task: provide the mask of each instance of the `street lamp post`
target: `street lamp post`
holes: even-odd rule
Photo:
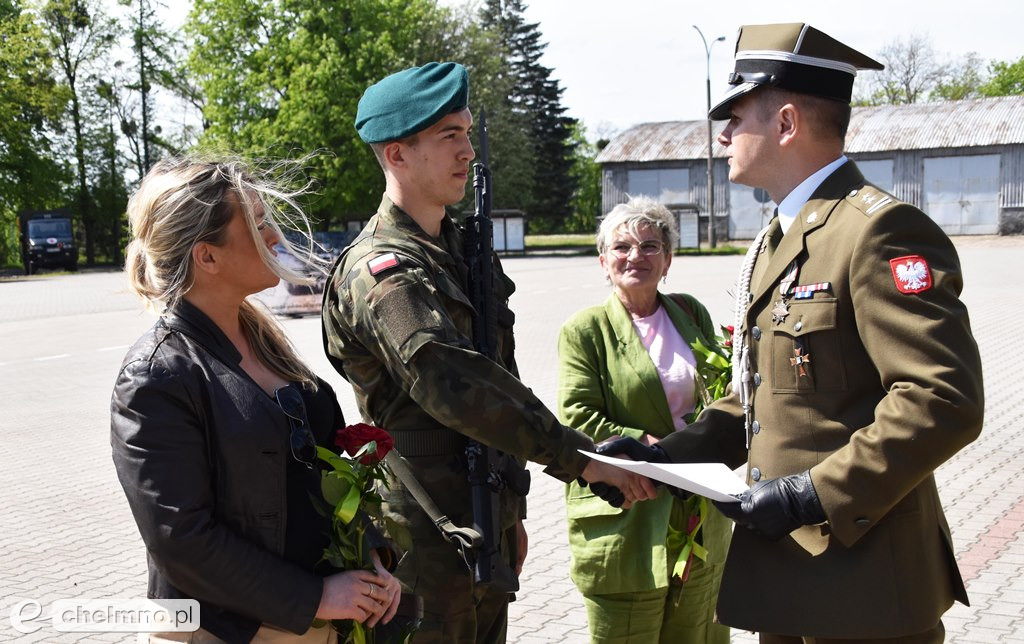
[[[708,240],[710,248],[716,248],[716,233],[714,217],[714,193],[712,140],[712,121],[708,113],[707,118],[707,182],[708,198],[707,196],[709,218],[708,229]],[[710,77],[710,60],[711,50],[716,42],[724,41],[726,36],[720,36],[716,38],[709,44],[701,30],[697,25],[692,25],[700,36],[704,45],[706,56],[706,95],[707,113],[711,108]]]

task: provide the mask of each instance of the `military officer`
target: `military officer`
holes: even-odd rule
[[[547,465],[546,472],[566,482],[579,477],[618,486],[628,502],[657,496],[647,478],[623,475],[623,470],[586,459],[578,450],[595,447],[588,437],[562,425],[517,377],[512,330],[514,316],[506,304],[515,286],[493,258],[499,325],[497,359],[492,361],[472,349],[472,310],[467,294],[461,232],[444,208],[462,200],[473,151],[469,136],[473,118],[467,106],[469,80],[465,68],[457,63],[431,63],[392,74],[367,89],[359,102],[355,125],[360,137],[371,146],[385,174],[386,189],[378,211],[339,260],[326,287],[323,311],[325,346],[332,363],[353,386],[363,418],[390,431],[401,454],[442,513],[461,526],[473,523],[465,452],[467,437],[521,458]],[[386,494],[385,515],[392,534],[409,551],[394,574],[424,599],[424,618],[415,642],[504,642],[506,629],[508,593],[474,585],[470,570],[397,478]],[[526,555],[526,539],[521,520],[525,515],[525,500],[506,489],[501,496],[502,552],[517,569]]]
[[[732,393],[707,409],[694,425],[661,441],[656,450],[623,440],[607,450],[640,459],[685,462],[718,461],[736,467],[746,461],[750,490],[737,502],[718,506],[737,523],[719,595],[718,614],[723,624],[760,633],[761,642],[834,641],[943,642],[941,616],[955,600],[968,603],[932,471],[979,435],[982,424],[983,398],[980,358],[960,295],[963,280],[957,254],[949,239],[926,214],[869,184],[843,152],[853,82],[857,69],[881,69],[882,65],[804,23],[741,27],[728,94],[710,111],[711,118],[729,121],[718,141],[728,149],[731,181],[765,189],[779,206],[777,214],[751,247],[739,279]]]

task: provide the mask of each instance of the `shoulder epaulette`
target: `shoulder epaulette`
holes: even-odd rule
[[[884,209],[901,203],[898,199],[874,186],[870,184],[866,184],[860,188],[853,189],[846,195],[846,201],[867,215],[871,216]]]

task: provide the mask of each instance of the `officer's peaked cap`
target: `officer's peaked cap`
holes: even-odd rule
[[[823,97],[849,103],[851,99],[853,83],[858,69],[882,70],[885,66],[803,22],[782,24],[750,25],[741,27],[737,39],[734,71],[730,74],[729,83],[733,86],[709,112],[709,118],[716,120],[730,119],[730,106],[738,98],[762,86],[769,86],[800,93]]]
[[[446,115],[464,109],[468,104],[468,75],[466,69],[460,64],[452,62],[431,62],[419,67],[413,67],[390,75],[366,89],[358,104],[355,127],[361,139],[368,144],[398,140],[421,131],[440,121]]]

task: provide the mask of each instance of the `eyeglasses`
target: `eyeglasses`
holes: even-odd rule
[[[286,385],[277,389],[274,396],[282,410],[288,418],[291,428],[289,440],[292,456],[299,462],[305,464],[307,468],[312,469],[316,456],[316,444],[315,439],[307,424],[306,410],[301,393],[290,385]]]
[[[620,241],[613,244],[608,249],[610,253],[620,258],[627,258],[634,249],[638,250],[639,254],[645,256],[654,256],[664,253],[664,246],[662,242],[654,240],[648,240],[635,245]]]

